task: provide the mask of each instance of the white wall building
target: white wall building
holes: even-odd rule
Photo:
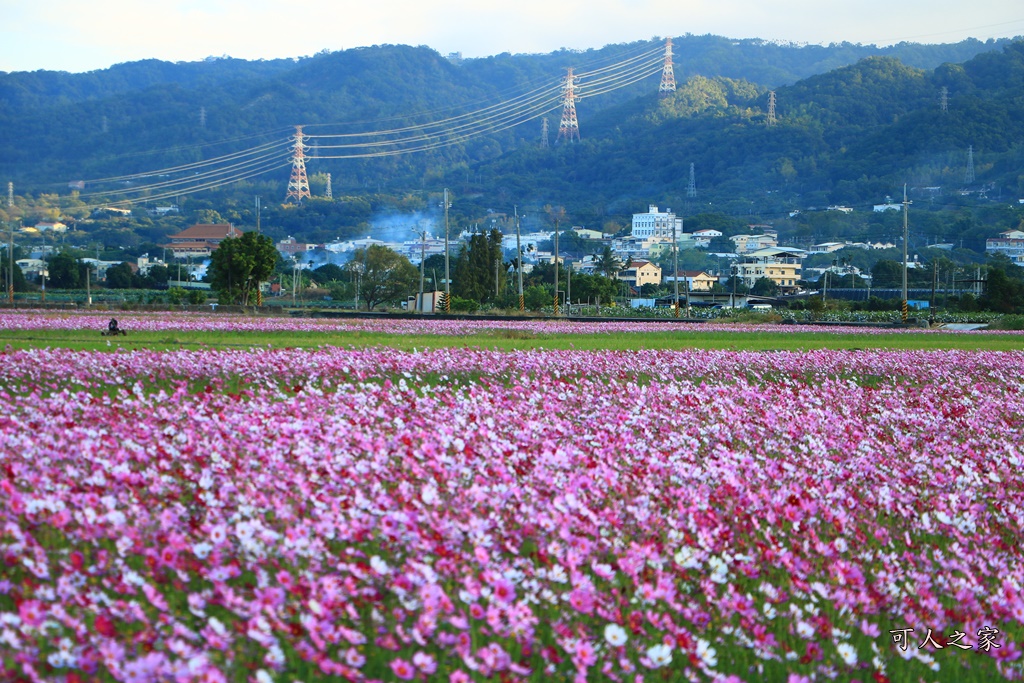
[[[656,205],[649,205],[648,213],[633,214],[631,236],[638,238],[658,237],[671,239],[674,226],[677,236],[683,232],[683,221],[668,209],[661,213]]]
[[[1017,264],[1024,265],[1024,231],[1018,230],[1003,231],[998,238],[991,238],[986,240],[986,253],[993,254],[1000,253],[1004,254]]]

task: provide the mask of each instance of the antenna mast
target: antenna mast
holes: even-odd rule
[[[305,152],[304,137],[301,126],[296,126],[296,132],[294,138],[295,142],[292,160],[292,170],[285,201],[293,197],[297,203],[301,203],[302,199],[311,197],[305,163]]]
[[[563,85],[563,110],[557,140],[566,139],[571,142],[580,140],[579,126],[576,112],[575,101],[578,97],[575,93],[575,84],[576,78],[573,74],[573,69],[569,66]]]
[[[659,88],[659,96],[664,97],[676,90],[676,83],[673,70],[673,62],[672,39],[670,37],[666,39],[665,58],[661,81]]]

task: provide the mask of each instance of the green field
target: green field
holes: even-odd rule
[[[102,338],[98,332],[83,330],[6,330],[2,337],[3,344],[13,349],[46,348],[64,348],[84,350],[208,348],[291,347],[313,348],[319,346],[365,347],[384,346],[405,350],[452,347],[471,347],[512,350],[533,348],[595,350],[662,349],[717,349],[757,351],[831,349],[976,350],[999,351],[1024,350],[1024,334],[979,333],[851,332],[704,331],[696,327],[693,331],[623,332],[588,334],[538,334],[516,330],[497,330],[465,335],[399,335],[356,331],[320,332],[203,332],[185,331],[131,332],[128,337]]]

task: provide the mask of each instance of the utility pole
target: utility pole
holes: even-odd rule
[[[908,314],[908,212],[907,187],[905,183],[904,187],[903,210],[903,252],[902,295],[901,319],[903,324],[907,324]]]
[[[261,200],[260,196],[256,196],[255,200],[256,216],[256,220],[257,234],[261,234]]]
[[[91,267],[86,263],[86,274],[87,296],[87,306],[92,306],[91,291],[91,286],[90,282],[91,278]]]
[[[679,283],[678,278],[679,274],[678,261],[678,245],[676,231],[676,223],[673,218],[672,223],[673,266],[674,296],[674,317],[679,318]]]
[[[9,218],[14,205],[13,192],[13,182],[8,182],[8,197],[9,233],[8,256],[9,257],[7,290],[9,303],[13,306],[14,300],[14,290],[13,277],[14,259],[13,255],[14,235],[14,221]]]
[[[521,244],[520,221],[518,216],[517,207],[514,207],[516,232],[517,258],[517,270],[518,286],[519,308],[520,312],[525,311],[525,300],[524,298],[522,260],[523,256],[522,251]]]
[[[444,308],[446,314],[450,313],[451,294],[450,293],[450,272],[449,241],[449,205],[448,188],[445,188],[443,197],[444,205],[445,235],[445,287]]]
[[[424,295],[425,273],[425,248],[426,230],[424,229],[421,233],[421,254],[420,275],[421,273],[419,292],[418,311],[423,313],[424,305]]]
[[[685,307],[686,317],[689,318],[691,317],[690,295],[690,287],[688,279],[684,279],[684,285]]]
[[[559,316],[559,299],[558,295],[559,279],[559,269],[558,256],[559,248],[558,244],[559,224],[559,219],[556,214],[554,221],[555,225],[554,240],[554,315]]]
[[[567,265],[566,273],[567,277],[567,286],[566,307],[567,315],[571,315],[571,272],[572,270],[571,265]]]
[[[930,308],[930,317],[934,319],[934,313],[937,283],[938,274],[937,273],[937,261],[933,260],[933,277],[931,297],[929,306]]]
[[[730,270],[732,285],[732,291],[731,298],[730,307],[733,311],[735,308],[736,286],[736,282],[739,271],[738,265],[732,265]]]

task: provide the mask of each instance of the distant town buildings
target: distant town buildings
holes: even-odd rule
[[[1003,231],[998,238],[991,238],[986,240],[986,253],[991,254],[1002,253],[1012,260],[1015,264],[1024,265],[1024,231],[1018,230]]]
[[[298,242],[295,238],[289,235],[286,239],[279,241],[276,245],[277,250],[286,258],[295,258],[300,254],[313,250],[318,246],[315,244]]]
[[[67,231],[68,226],[61,222],[57,221],[53,222],[47,221],[40,221],[35,224],[34,227],[38,232],[49,232],[62,233]]]
[[[196,224],[177,234],[170,237],[170,242],[162,246],[168,249],[173,254],[174,258],[208,258],[225,238],[238,238],[244,233],[230,224]]]
[[[748,254],[762,249],[778,247],[777,234],[771,233],[765,233],[763,234],[743,234],[730,237],[735,246],[735,252],[738,254]]]

